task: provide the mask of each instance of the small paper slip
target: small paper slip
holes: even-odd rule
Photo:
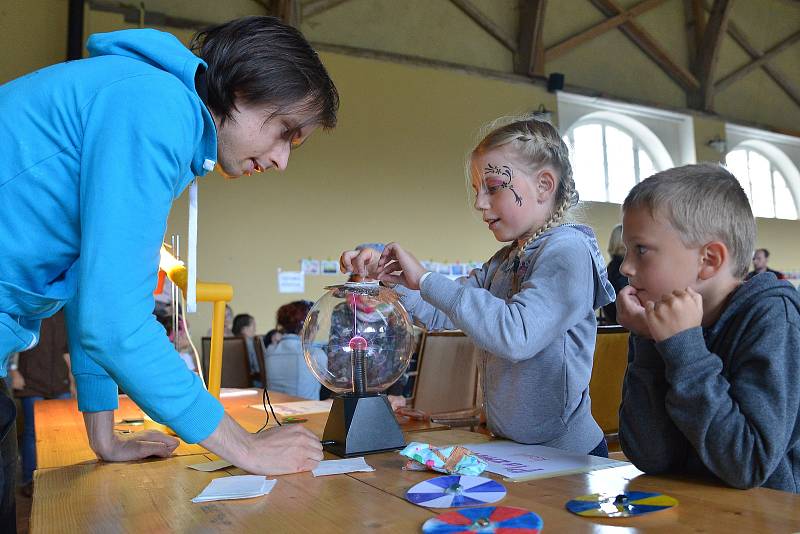
[[[200,471],[207,472],[211,472],[228,467],[232,466],[231,463],[224,460],[215,460],[217,461],[212,461],[200,463],[189,465],[187,465],[188,468]]]
[[[332,399],[322,401],[301,401],[282,403],[274,403],[272,406],[276,414],[283,417],[303,415],[317,413],[326,413],[330,411],[332,404]],[[263,411],[263,404],[255,404],[250,407]]]
[[[215,479],[196,497],[191,500],[195,503],[219,500],[236,499],[241,499],[261,496],[270,493],[277,481],[275,480],[267,480],[264,476],[250,475],[235,476],[223,477]]]
[[[312,471],[314,477],[355,472],[370,472],[376,470],[368,465],[362,456],[357,458],[335,460],[321,461],[318,467]]]

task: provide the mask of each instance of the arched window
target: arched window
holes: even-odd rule
[[[631,118],[608,112],[595,112],[583,117],[570,128],[564,138],[570,149],[574,177],[581,200],[622,203],[633,186],[658,171],[672,166],[672,161],[666,150],[655,135],[645,126]]]
[[[797,173],[796,168],[790,163],[791,168],[786,168],[780,162],[782,153],[764,142],[748,141],[739,145],[726,155],[726,164],[730,171],[737,177],[748,197],[753,213],[757,217],[779,218],[786,219],[798,219],[798,213],[796,201],[787,181],[786,173]]]

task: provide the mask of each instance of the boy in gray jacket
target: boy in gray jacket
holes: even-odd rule
[[[747,197],[735,177],[719,165],[703,164],[680,167],[659,173],[632,188],[623,206],[623,238],[628,250],[621,268],[631,284],[618,294],[618,320],[632,332],[620,414],[620,440],[623,451],[638,468],[650,474],[673,472],[714,475],[731,486],[742,488],[763,486],[793,492],[800,491],[800,393],[796,382],[800,367],[800,297],[790,284],[767,272],[743,283],[755,243],[755,224]]]

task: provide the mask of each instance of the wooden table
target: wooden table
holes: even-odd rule
[[[402,497],[411,486],[436,474],[401,470],[403,459],[395,453],[383,453],[365,457],[376,472],[314,478],[310,473],[281,476],[270,495],[252,499],[194,504],[190,502],[213,478],[244,473],[235,467],[209,474],[187,469],[185,465],[209,459],[209,455],[189,455],[127,463],[95,462],[36,471],[30,532],[232,532],[419,532],[424,521],[442,511],[413,506]],[[500,504],[533,510],[544,519],[545,532],[621,532],[620,526],[629,528],[624,532],[800,532],[800,496],[768,489],[743,491],[727,488],[712,482],[688,478],[644,476],[631,465],[588,473],[517,483],[503,482],[509,493]],[[661,491],[681,501],[676,508],[633,519],[601,520],[578,517],[564,510],[565,502],[575,496],[598,492],[619,493],[628,490]],[[438,445],[487,441],[488,436],[456,430],[443,430],[434,432],[411,432],[406,435],[408,441],[424,441]]]
[[[77,401],[73,399],[37,401],[34,405],[36,435],[37,469],[43,469],[68,466],[83,463],[93,463],[98,461],[88,442],[82,415],[77,408]],[[255,432],[265,424],[265,412],[261,409],[255,409],[250,405],[262,405],[262,389],[222,389],[221,401],[227,413],[248,431]],[[142,424],[124,424],[125,420],[142,420],[143,412],[129,397],[122,395],[119,400],[119,408],[115,412],[115,428],[122,432],[141,430]],[[447,429],[444,425],[400,417],[401,428],[406,431]],[[322,438],[328,413],[302,415],[307,421],[302,424]],[[197,444],[189,444],[181,441],[173,455],[180,456],[207,453],[206,449]],[[299,401],[304,399],[277,392],[269,392],[271,404]],[[271,415],[267,429],[277,425]]]

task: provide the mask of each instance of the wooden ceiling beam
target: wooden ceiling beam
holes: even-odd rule
[[[697,57],[697,50],[699,50],[703,40],[705,25],[705,13],[703,4],[703,0],[691,0],[691,6],[692,16],[694,23],[694,41],[697,48],[693,57]]]
[[[543,42],[543,30],[546,6],[546,0],[519,0],[519,42],[517,48],[518,52],[515,56],[515,72],[528,76],[544,76],[546,59]]]
[[[706,111],[711,111],[713,106],[713,99],[715,91],[714,74],[718,60],[721,44],[727,30],[732,4],[732,0],[715,0],[708,20],[704,27],[702,40],[699,45],[695,61],[693,62],[695,73],[700,83],[698,90],[690,92],[687,99],[689,107]]]
[[[562,56],[577,47],[603,34],[608,32],[644,13],[653,9],[664,3],[665,0],[644,0],[638,4],[619,14],[605,20],[593,26],[575,34],[553,45],[545,50],[545,62],[550,61]]]
[[[800,107],[800,89],[780,72],[777,68],[765,62],[761,67],[774,82]],[[736,43],[753,59],[757,59],[764,54],[752,45],[749,40],[738,26],[732,20],[728,22],[727,32]],[[710,9],[707,4],[703,4],[707,11]]]
[[[760,68],[767,62],[800,40],[800,30],[788,37],[765,52],[758,52],[758,56],[749,63],[720,79],[715,85],[715,90],[719,91],[724,89],[733,83],[742,78],[754,70]]]
[[[282,20],[283,22],[296,28],[299,28],[301,23],[301,12],[299,0],[275,0],[275,4],[276,16]]]
[[[697,79],[687,70],[674,61],[667,52],[651,35],[634,20],[629,20],[618,27],[621,31],[671,78],[686,91],[693,91],[698,89],[700,85]],[[614,0],[590,0],[607,17],[618,15],[624,11]]]
[[[466,15],[475,23],[511,52],[516,52],[516,44],[513,39],[506,34],[505,31],[496,24],[476,7],[468,0],[450,0],[452,4],[462,11]]]
[[[315,16],[340,5],[350,0],[313,0],[301,6],[301,10],[303,18],[309,18]]]

